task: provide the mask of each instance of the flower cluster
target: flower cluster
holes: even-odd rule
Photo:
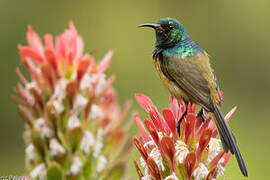
[[[159,179],[172,180],[184,179],[191,180],[191,179],[198,180],[206,180],[217,179],[220,175],[224,173],[224,168],[231,156],[231,152],[225,153],[222,149],[220,139],[217,138],[218,133],[213,122],[208,114],[204,112],[205,121],[203,121],[201,117],[195,114],[196,106],[192,106],[190,104],[186,107],[185,103],[170,96],[170,103],[169,107],[162,110],[162,117],[149,98],[141,94],[136,94],[135,97],[136,101],[147,111],[150,117],[144,120],[144,124],[137,114],[134,115],[138,128],[141,134],[140,138],[134,137],[133,139],[136,146],[141,155],[140,160],[140,164],[145,173],[141,169],[138,162],[134,160],[135,166],[140,179],[145,180],[161,180]],[[181,134],[179,138],[177,131],[177,122],[182,116],[187,109],[187,112],[180,126]],[[225,120],[228,121],[237,108],[235,107],[225,116]]]
[[[12,97],[19,103],[18,108],[25,122],[25,131],[24,135],[27,146],[25,151],[26,155],[26,164],[31,178],[36,179],[74,179],[107,178],[123,173],[126,158],[131,148],[130,143],[122,143],[126,137],[127,128],[122,122],[130,103],[125,104],[124,108],[120,108],[117,102],[116,93],[112,85],[115,79],[114,75],[107,79],[104,73],[108,68],[113,54],[112,50],[108,52],[104,58],[97,64],[91,55],[83,55],[83,40],[78,34],[71,21],[68,28],[65,32],[55,38],[55,43],[53,43],[53,38],[49,33],[44,36],[44,45],[36,32],[29,25],[26,37],[29,46],[18,46],[21,59],[27,70],[30,73],[31,81],[29,82],[18,68],[16,71],[21,81],[15,89],[17,96]]]

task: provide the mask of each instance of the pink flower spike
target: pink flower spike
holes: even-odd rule
[[[77,42],[77,50],[74,58],[77,59],[82,56],[84,47],[83,38],[82,40],[81,36],[78,36],[77,39],[76,44]]]
[[[143,176],[144,176],[139,166],[137,161],[134,159],[134,162],[137,174],[138,174],[140,180]]]
[[[187,109],[188,114],[189,113],[195,113],[196,107],[195,103],[192,108],[192,105],[189,101]]]
[[[184,132],[185,136],[185,143],[188,144],[189,144],[189,140],[190,136],[193,136],[194,135],[194,131],[196,116],[193,112],[193,114],[191,113],[189,113],[186,115],[185,122]]]
[[[203,124],[200,128],[196,134],[201,134],[204,129],[208,128],[211,121],[211,117],[209,117]],[[213,130],[215,129],[209,128]]]
[[[82,58],[79,62],[77,73],[77,80],[79,86],[80,82],[84,75],[87,71],[90,64],[91,63],[89,58],[85,57],[87,58]]]
[[[114,51],[112,50],[110,50],[104,57],[101,61],[98,66],[98,70],[100,74],[101,73],[105,72],[108,68],[112,58]]]
[[[184,161],[184,168],[186,175],[187,180],[191,180],[191,177],[193,172],[195,168],[196,162],[196,154],[194,152],[190,152],[186,157]]]
[[[42,56],[31,48],[26,46],[22,46],[18,45],[19,51],[19,53],[22,59],[25,61],[28,59],[26,58],[29,58],[37,63],[39,63],[39,64],[43,62],[43,60]]]
[[[24,102],[26,102],[30,107],[34,106],[34,104],[33,100],[30,100],[29,95],[27,95],[23,88],[23,86],[19,83],[17,83],[17,87],[16,90],[17,94],[23,98]]]
[[[44,63],[41,67],[41,71],[42,75],[46,82],[50,87],[53,92],[54,89],[54,80],[53,73],[53,69],[51,69],[49,65]]]
[[[144,127],[142,121],[138,115],[136,114],[134,114],[134,116],[136,123],[141,135],[142,135],[143,138],[145,142],[148,142],[150,140],[149,136]]]
[[[150,98],[146,96],[142,95],[144,94],[137,93],[136,95],[135,93],[135,98],[138,104],[142,106],[145,110],[149,112],[154,109],[155,109],[155,107],[152,102]]]
[[[40,69],[34,65],[34,64],[31,60],[27,58],[24,62],[25,64],[25,65],[29,71],[34,80],[38,83],[39,83],[39,81]]]
[[[196,117],[195,126],[195,132],[197,132],[202,125],[203,123],[203,121],[201,117],[197,115]]]
[[[188,113],[192,113],[192,106],[190,102],[188,104],[187,111]]]
[[[196,154],[197,160],[196,165],[198,165],[201,160],[201,156],[203,152],[209,143],[212,135],[212,131],[209,127],[208,129],[205,129],[202,133],[199,140],[199,145],[197,149]]]
[[[151,119],[158,131],[163,132],[165,132],[165,130],[164,130],[166,126],[163,124],[165,124],[161,118],[159,114],[159,113],[154,110],[151,110],[149,113],[149,115]],[[169,135],[169,132],[166,133]]]
[[[169,157],[171,165],[172,170],[170,171],[175,172],[175,167],[176,169],[175,165],[174,160],[175,149],[174,142],[172,138],[168,136],[163,136],[161,139],[160,144],[160,148],[165,155]]]
[[[19,78],[25,87],[28,83],[28,81],[27,81],[22,73],[18,67],[16,69],[16,73]]]
[[[194,104],[192,109],[192,113],[195,113],[196,109],[196,104]]]
[[[146,162],[148,158],[148,154],[147,154],[146,150],[140,140],[135,136],[133,137],[133,141],[135,145],[140,153],[145,162]]]
[[[59,56],[59,59],[63,60],[67,58],[65,56],[66,52],[65,41],[64,43],[62,36],[63,38],[65,31],[64,33],[60,35],[55,38],[55,52],[57,56],[58,58]]]
[[[69,29],[71,33],[74,37],[73,38],[75,39],[72,39],[74,44],[73,43],[73,48],[74,52],[73,53],[74,57],[72,58],[77,59],[82,56],[84,45],[83,41],[81,37],[82,36],[79,36],[75,27],[72,21],[70,19],[69,24],[69,28],[71,29]]]
[[[155,126],[159,131],[169,133],[168,131],[169,131],[167,124],[164,122],[161,116],[157,110],[157,109],[153,104],[150,98],[141,94],[135,94],[135,98],[138,104],[140,104],[147,112],[148,110],[149,116],[150,114],[151,119],[155,125]]]
[[[218,134],[218,133],[217,129],[215,129],[212,134],[212,137],[216,137]]]
[[[158,134],[154,125],[150,120],[146,118],[144,121],[144,123],[146,127],[150,134],[157,146],[159,146],[159,138]]]
[[[58,77],[59,79],[60,75],[59,74],[57,61],[54,53],[53,50],[52,50],[45,48],[45,55],[47,62],[54,71],[54,72],[57,78]]]
[[[69,23],[69,29],[65,30],[64,33],[56,37],[55,47],[55,51],[58,57],[61,59],[67,60],[69,65],[71,65],[75,59],[76,60],[77,60],[82,56],[83,42],[80,36],[78,35],[76,30],[71,20]]]
[[[75,34],[73,35],[77,34],[77,31],[74,25],[72,20],[70,20],[69,23],[69,30],[73,33],[71,34]]]
[[[236,105],[233,109],[228,112],[224,118],[226,121],[230,121],[229,120],[233,114],[234,114],[237,109],[237,107]]]
[[[177,117],[177,120],[180,119],[180,118],[185,112],[187,108],[185,102],[181,100],[178,100],[179,110],[179,117]]]
[[[175,117],[177,118],[175,119],[179,119],[178,115],[179,116],[180,116],[179,113],[180,108],[179,107],[178,100],[176,99],[172,96],[170,96],[169,101],[169,105],[170,109],[174,116]]]
[[[146,162],[147,164],[147,166],[151,175],[153,176],[154,180],[161,180],[161,176],[160,171],[155,161],[152,157],[149,157]]]
[[[44,54],[43,47],[41,40],[38,34],[34,31],[30,25],[29,24],[28,29],[26,36],[27,41],[31,48],[43,58],[44,58]]]
[[[45,49],[53,49],[53,39],[51,34],[45,34],[44,38],[45,42]]]
[[[165,108],[162,112],[164,118],[166,122],[174,136],[175,137],[177,137],[176,128],[176,121],[173,114],[171,110],[167,108]]]
[[[113,76],[112,74],[106,83],[104,87],[104,89],[105,91],[110,88],[113,84],[116,78],[116,77],[113,73]],[[124,107],[125,107],[125,106],[124,105]]]

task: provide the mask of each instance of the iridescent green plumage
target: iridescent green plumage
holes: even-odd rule
[[[201,105],[206,110],[212,113],[213,119],[214,119],[219,132],[223,147],[227,153],[230,149],[231,154],[235,154],[240,168],[244,176],[247,176],[247,171],[243,160],[234,138],[226,123],[220,110],[219,109],[221,105],[220,100],[221,98],[219,89],[215,75],[210,65],[209,58],[206,52],[202,49],[193,41],[191,39],[185,30],[182,24],[176,20],[171,18],[166,18],[158,21],[158,24],[144,24],[139,27],[151,27],[155,29],[156,37],[155,49],[153,53],[154,65],[164,85],[174,97],[184,100],[186,103],[190,102]]]
[[[164,54],[169,57],[171,56],[175,56],[175,55],[179,58],[184,58],[189,56],[193,56],[197,53],[202,51],[202,50],[196,43],[192,41],[187,33],[184,28],[182,24],[170,18],[165,18],[167,19],[162,19],[158,21],[158,23],[164,31],[160,30],[161,31],[157,30],[156,33],[156,43],[155,45],[156,49],[162,49],[164,50]]]

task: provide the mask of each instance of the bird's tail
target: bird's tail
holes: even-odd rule
[[[213,113],[216,125],[222,142],[223,147],[225,152],[231,151],[231,153],[235,155],[240,169],[244,176],[248,176],[247,170],[245,164],[238,147],[234,138],[226,122],[225,121],[221,111],[220,110],[215,104]]]

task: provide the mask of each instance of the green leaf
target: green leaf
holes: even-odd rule
[[[118,177],[123,177],[125,173],[125,168],[126,170],[124,163],[119,163],[113,167],[110,171],[108,177],[108,179],[113,180],[117,180],[120,178]]]
[[[170,161],[168,157],[164,157],[163,161],[164,169],[165,167],[164,172],[163,170],[161,174],[164,179],[165,179],[165,177],[169,176],[171,173],[171,168]]]
[[[31,130],[31,138],[34,145],[37,151],[38,155],[38,157],[40,157],[43,161],[45,158],[45,148],[44,143],[41,137],[40,138],[40,133],[36,130]]]
[[[52,163],[49,167],[46,174],[46,179],[49,180],[61,180],[63,179],[63,175],[61,167],[56,163]]]
[[[183,165],[183,163],[179,164],[181,163],[177,162],[176,171],[175,173],[178,178],[181,179],[185,179],[185,173]],[[180,177],[182,178],[179,178]]]
[[[71,152],[75,152],[78,148],[80,144],[81,139],[83,134],[83,129],[80,127],[76,127],[74,128],[68,132],[68,139],[70,144],[71,150]]]
[[[85,179],[89,179],[91,177],[92,173],[93,166],[93,162],[92,159],[93,161],[93,156],[90,155],[85,163],[83,167],[83,172]]]

